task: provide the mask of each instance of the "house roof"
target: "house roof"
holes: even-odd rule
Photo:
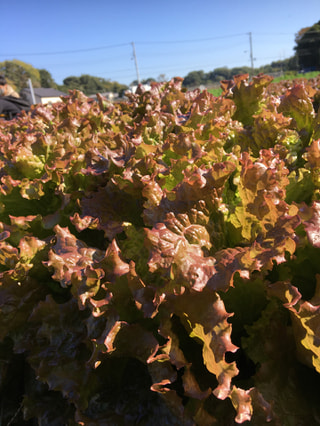
[[[47,97],[55,97],[64,96],[67,94],[63,92],[56,89],[50,88],[33,88],[34,94],[42,98]],[[26,89],[28,88],[22,90],[26,93],[30,93],[30,89]]]

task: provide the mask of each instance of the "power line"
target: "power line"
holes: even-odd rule
[[[206,52],[210,54],[207,47],[202,49],[200,48],[196,48],[192,49],[188,48],[187,50],[169,51],[165,50],[161,51],[154,49],[147,53],[147,58],[145,52],[140,56],[148,60],[155,57],[159,58],[164,55],[167,58],[171,56],[175,59],[179,56],[186,55],[195,57],[200,53]],[[81,61],[74,62],[70,57],[68,62],[55,61],[54,63],[46,63],[47,67],[53,66],[57,67],[71,65],[80,65],[87,64],[89,60],[85,59]],[[103,60],[108,60],[108,62],[123,58],[123,54],[120,55],[113,56],[115,55],[105,57],[95,61],[90,60],[90,65],[95,64],[102,64]],[[247,41],[239,43],[236,42],[231,45],[225,46],[220,48],[215,48],[214,52],[216,53],[222,51],[226,51],[226,49],[233,49],[236,47],[244,46],[244,44],[247,44]],[[118,71],[117,69],[112,71]]]
[[[232,44],[233,49],[236,45],[239,46],[248,42],[241,39],[239,36],[244,36],[249,37],[250,56],[249,60],[251,60],[251,68],[253,68],[253,60],[256,60],[257,58],[253,58],[252,47],[252,35],[262,35],[262,33],[255,33],[248,32],[246,33],[233,34],[225,35],[218,35],[213,37],[194,39],[179,40],[147,41],[142,41],[134,43],[124,43],[112,44],[103,46],[63,51],[45,52],[37,52],[21,54],[9,54],[11,55],[4,54],[2,55],[11,56],[24,56],[31,55],[40,56],[51,55],[66,54],[86,52],[95,51],[120,47],[127,46],[132,46],[134,53],[132,60],[135,56],[134,44],[144,45],[148,45],[153,46],[162,44],[164,46],[162,50],[167,49],[168,43],[169,44],[184,44],[188,47],[179,47],[179,52],[183,53],[183,50],[187,50],[184,55],[186,54],[188,58],[193,54],[199,53],[199,49],[194,53],[195,47],[190,46],[191,43],[203,43],[207,41],[220,40],[235,38],[239,38]],[[98,74],[107,74],[114,73],[131,76],[132,75],[131,71],[129,74],[129,68],[125,69],[118,66],[118,68],[116,71],[111,69],[107,71],[99,72],[98,70]],[[160,68],[163,70],[163,63],[158,65],[154,65],[151,67],[144,67],[142,64],[142,70],[143,74],[150,73],[159,72]],[[193,65],[185,64],[180,63],[173,67],[166,67],[166,71],[170,73],[170,70],[177,70],[182,68],[187,69],[195,69],[194,58],[193,60]],[[144,59],[143,63],[151,56],[159,56],[159,52],[155,51],[158,49],[154,47],[151,52],[151,54],[148,54],[148,58]],[[176,54],[178,52],[169,52],[160,52],[164,54],[168,57],[168,55]],[[55,63],[54,66],[66,66],[65,62],[60,64]],[[221,49],[215,48],[214,52],[220,51]],[[142,55],[142,59],[146,55],[145,51]],[[213,66],[212,62],[205,67],[212,66]],[[229,44],[222,49],[229,48]],[[139,72],[136,65],[137,76]],[[72,61],[70,65],[76,65]],[[269,35],[276,34],[270,32]],[[101,63],[101,58],[97,63]],[[231,65],[229,60],[227,64]],[[82,62],[78,62],[79,66]],[[109,63],[111,58],[108,58]],[[268,33],[263,33],[263,34],[267,35]],[[245,49],[244,53],[248,51]],[[147,49],[141,49],[142,51]],[[115,59],[113,54],[113,58],[111,59]],[[135,60],[136,62],[137,58],[136,56]],[[205,66],[202,64],[201,67]],[[258,58],[260,60],[263,58]],[[177,57],[174,58],[177,60]],[[239,60],[236,62],[239,63]],[[92,61],[89,62],[92,64]],[[119,55],[116,57],[120,57]],[[115,65],[114,63],[111,64]]]
[[[283,32],[275,33],[276,32],[272,33],[268,33],[258,32],[253,33],[256,35],[277,35],[275,36],[282,35],[292,35],[292,33],[287,33]]]
[[[135,43],[137,44],[151,45],[158,44],[173,44],[188,43],[199,42],[210,41],[214,40],[223,39],[241,36],[241,35],[245,35],[248,33],[239,33],[241,34],[236,34],[221,36],[197,39],[177,40],[170,40],[164,41],[166,40],[160,41],[139,41]]]
[[[118,47],[126,46],[132,44],[130,43],[121,43],[123,44],[119,44],[104,46],[90,48],[73,50],[62,51],[48,52],[28,53],[13,53],[7,54],[9,53],[3,53],[2,56],[42,56],[53,55],[62,54],[79,53],[84,52],[101,50]]]
[[[114,48],[132,45],[132,42],[130,42],[102,46],[79,49],[65,50],[49,52],[40,52],[18,53],[2,53],[2,56],[7,56],[11,57],[16,56],[44,56],[64,54],[69,54],[96,51]],[[236,33],[238,34],[220,35],[212,37],[194,39],[174,40],[169,40],[147,41],[138,41],[134,44],[145,45],[157,45],[161,44],[165,45],[172,44],[178,44],[199,43],[208,41],[219,40],[238,37],[241,36],[248,35],[248,33]],[[289,33],[261,33],[258,32],[253,35],[289,35]]]
[[[43,52],[19,53],[2,53],[2,56],[42,56],[62,54],[68,54],[85,52],[101,50],[131,45],[133,44],[128,42],[124,43],[104,46],[81,49],[65,50],[66,51]],[[210,41],[214,40],[231,38],[236,37],[243,35],[247,35],[247,33],[242,33],[238,34],[235,34],[205,38],[194,39],[178,40],[149,41],[143,41],[135,42],[135,44],[145,45],[168,44],[181,44],[199,42]]]

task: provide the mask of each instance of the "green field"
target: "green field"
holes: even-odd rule
[[[273,82],[276,83],[285,80],[292,80],[300,78],[309,79],[317,77],[319,73],[320,72],[316,71],[305,73],[297,73],[293,71],[289,71],[281,76],[277,77],[274,78]],[[220,96],[222,93],[222,89],[219,87],[215,87],[217,88],[211,88],[207,91],[215,96]]]
[[[305,73],[296,73],[292,71],[293,72],[288,72],[286,73],[282,76],[274,78],[273,82],[279,82],[285,80],[293,80],[299,78],[309,79],[317,77],[320,74],[318,73],[320,72],[316,71]]]

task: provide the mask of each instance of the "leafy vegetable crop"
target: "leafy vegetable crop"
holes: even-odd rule
[[[154,83],[149,92],[140,88],[124,102],[113,105],[100,96],[95,103],[76,90],[54,106],[38,106],[13,121],[0,123],[1,184],[0,189],[0,269],[0,361],[1,419],[5,425],[15,419],[49,425],[232,425],[248,421],[254,425],[294,425],[319,423],[320,349],[320,114],[317,110],[318,86],[299,83],[282,89],[272,88],[270,76],[259,75],[249,81],[247,74],[221,83],[223,95],[217,98],[206,92],[182,90],[182,78],[163,84]]]

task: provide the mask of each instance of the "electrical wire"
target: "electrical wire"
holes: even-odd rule
[[[72,50],[61,51],[49,52],[28,53],[13,53],[15,54],[9,53],[11,54],[2,53],[2,56],[45,56],[49,55],[66,54],[77,53],[93,51],[101,50],[118,47],[126,46],[132,44],[130,43],[121,43],[123,44],[118,44],[105,46],[95,47],[82,49]]]
[[[229,38],[242,36],[243,35],[247,35],[250,33],[239,33],[241,34],[236,34],[221,36],[212,37],[199,39],[176,40],[158,41],[139,41],[135,42],[135,44],[140,45],[144,45],[165,44],[172,44],[189,43],[200,42],[216,40]]]
[[[61,51],[47,52],[42,52],[20,53],[2,53],[2,56],[42,56],[62,54],[68,54],[85,52],[101,50],[112,48],[125,46],[132,45],[132,43],[127,42],[125,43],[116,44],[104,46],[79,49]],[[247,35],[250,33],[241,33],[239,34],[234,34],[204,38],[195,39],[175,40],[151,41],[141,41],[135,42],[135,44],[144,45],[169,44],[191,43],[209,41],[237,37],[243,35]]]
[[[64,54],[69,54],[86,52],[103,50],[108,49],[132,45],[132,43],[126,42],[122,43],[103,46],[78,49],[67,50],[48,52],[41,52],[19,53],[2,53],[2,56],[42,56]],[[156,45],[161,44],[165,45],[172,44],[177,44],[196,43],[208,41],[218,40],[237,37],[251,34],[249,33],[243,33],[224,35],[220,35],[212,37],[195,39],[173,40],[147,41],[138,41],[134,43],[137,45]],[[254,35],[266,35],[270,36],[277,35],[275,36],[284,35],[293,35],[290,33],[265,33],[255,32]],[[308,31],[309,35],[311,33],[319,33],[319,31]]]
[[[212,37],[193,39],[175,40],[141,41],[113,44],[88,48],[77,49],[48,52],[41,52],[6,54],[0,55],[12,57],[19,56],[44,56],[83,53],[99,51],[121,47],[135,45],[133,44],[140,46],[141,55],[139,59],[140,66],[143,64],[145,54],[143,46],[152,46],[161,45],[165,46],[177,44],[182,44],[203,43],[216,40],[224,40],[244,36],[249,36],[253,33],[247,32],[248,33],[243,33],[224,35],[219,35]],[[131,76],[133,73],[128,74],[129,69],[121,68],[121,69],[98,72],[99,75],[115,73],[122,75]],[[164,71],[177,70],[182,68],[194,70],[198,66],[194,63],[191,65],[186,64],[182,67],[181,62],[177,67],[173,66],[165,69]],[[150,67],[141,66],[142,73],[154,73],[158,72],[162,65],[158,66],[154,64],[156,66]],[[199,52],[199,48],[195,51],[192,47],[188,48],[188,52],[182,52],[183,56],[185,53],[189,57],[193,56],[193,61],[197,59],[195,57]],[[148,53],[148,58],[156,56],[161,60],[161,54],[168,56],[168,52],[154,52],[154,48],[151,53]],[[288,35],[288,33],[255,33],[252,35],[258,36]],[[210,47],[216,55],[221,49],[226,50],[232,47],[228,45],[221,47]],[[202,64],[200,68],[214,67],[213,62],[217,62],[213,60],[211,63],[206,66]],[[57,67],[69,65],[61,62],[61,64],[57,63],[53,64]],[[108,62],[112,64],[115,59],[114,54],[112,58],[108,58]],[[77,63],[77,66],[88,62],[88,60],[81,62],[81,58]],[[170,52],[170,55],[175,54],[175,61],[177,57],[175,52]],[[235,44],[240,47],[242,43],[241,41]],[[268,58],[254,58],[259,60]],[[101,60],[94,62],[96,63],[101,63]],[[233,42],[232,46],[234,49],[235,45]],[[70,65],[75,65],[73,61]],[[116,58],[120,58],[118,54]],[[228,65],[232,65],[229,61]]]

